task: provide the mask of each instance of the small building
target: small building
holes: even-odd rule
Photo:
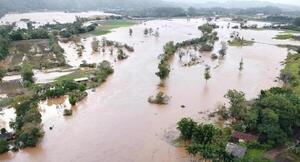
[[[87,77],[82,77],[84,78],[80,78],[74,79],[75,82],[80,83],[89,81],[89,78]]]
[[[247,149],[246,147],[243,147],[233,143],[228,143],[226,146],[226,152],[231,155],[235,157],[241,158],[244,157],[245,153],[246,153]]]
[[[249,142],[257,140],[259,138],[256,136],[251,134],[239,132],[237,131],[236,131],[232,134],[231,141],[234,142]]]

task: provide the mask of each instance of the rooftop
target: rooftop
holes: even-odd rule
[[[253,141],[258,139],[258,137],[254,135],[240,132],[235,131],[232,135],[232,137],[240,140],[244,140],[246,142]]]

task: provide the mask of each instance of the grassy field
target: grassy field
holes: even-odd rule
[[[294,39],[294,35],[292,34],[278,34],[280,35],[276,35],[274,38],[274,39],[283,40]]]
[[[286,74],[291,76],[291,78],[287,85],[286,85],[287,87],[292,89],[296,94],[300,95],[300,54],[295,54],[289,53],[289,54],[285,62],[285,67],[282,71],[282,74]]]
[[[137,24],[137,22],[136,21],[128,20],[109,20],[105,21],[105,22],[100,25],[102,26],[97,27],[96,30],[93,31],[88,33],[88,34],[95,35],[104,35],[109,33],[114,29],[122,27],[127,27]]]
[[[280,33],[282,34],[300,34],[300,31],[288,30],[284,30],[284,31]]]
[[[254,41],[243,40],[237,39],[233,39],[235,40],[228,41],[229,46],[235,46],[239,47],[246,46],[250,46],[254,44]]]
[[[263,159],[263,158],[265,151],[266,150],[254,149],[250,149],[248,150],[247,151],[247,152],[245,156],[246,158],[253,159]]]
[[[80,78],[87,77],[94,71],[92,70],[88,70],[86,69],[84,70],[79,69],[67,75],[57,78],[56,81],[68,80],[72,80]]]

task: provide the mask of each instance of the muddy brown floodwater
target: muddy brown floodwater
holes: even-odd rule
[[[167,80],[165,92],[171,97],[170,104],[163,106],[152,105],[147,102],[147,98],[156,93],[159,80],[155,74],[159,60],[157,58],[162,51],[165,43],[172,40],[176,42],[201,36],[196,27],[204,22],[200,19],[192,19],[189,23],[184,19],[177,19],[173,20],[154,20],[133,27],[133,36],[129,37],[128,28],[121,28],[105,36],[107,39],[127,43],[135,48],[135,52],[130,54],[129,59],[115,65],[115,72],[105,83],[94,92],[90,92],[88,97],[78,105],[72,117],[62,118],[52,118],[44,122],[45,135],[38,147],[25,149],[15,153],[9,153],[0,157],[0,161],[27,162],[106,162],[180,162],[189,161],[189,157],[182,148],[177,148],[170,142],[177,137],[176,124],[182,117],[191,117],[200,121],[210,112],[214,111],[218,103],[225,102],[224,95],[229,89],[237,89],[245,92],[248,99],[256,97],[262,89],[267,89],[273,86],[277,86],[280,84],[274,81],[279,74],[282,67],[281,63],[286,57],[288,50],[267,44],[291,43],[287,41],[279,41],[271,39],[279,32],[275,31],[241,31],[242,35],[247,39],[255,38],[255,40],[266,44],[258,43],[248,47],[229,47],[228,53],[223,61],[211,61],[210,54],[201,54],[206,63],[190,67],[182,67],[176,56],[173,61],[170,76]],[[160,37],[144,36],[143,31],[145,27],[159,28]],[[220,41],[228,40],[233,29],[218,29]],[[203,75],[205,64],[210,65],[212,78],[206,83]],[[244,70],[239,73],[239,63],[242,57],[244,61]],[[228,23],[220,20],[217,24],[224,25]],[[220,42],[217,42],[215,51],[219,50]],[[54,129],[50,131],[47,127],[54,125]],[[181,108],[181,105],[186,105],[186,108]]]

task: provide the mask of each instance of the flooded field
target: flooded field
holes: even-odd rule
[[[105,83],[94,92],[89,92],[88,97],[75,107],[75,111],[72,117],[65,118],[60,115],[51,115],[47,120],[43,119],[45,135],[38,147],[25,149],[15,153],[10,153],[0,156],[0,161],[44,162],[65,161],[80,162],[84,161],[93,162],[99,161],[124,162],[177,162],[189,161],[189,157],[182,148],[175,147],[172,142],[178,135],[175,124],[183,117],[191,117],[199,121],[207,121],[207,115],[215,110],[218,104],[226,102],[223,96],[230,89],[245,91],[247,99],[255,98],[261,90],[280,85],[278,78],[282,64],[288,53],[287,49],[274,46],[278,44],[299,44],[298,42],[271,39],[280,31],[266,31],[244,30],[226,28],[228,21],[219,20],[215,23],[225,28],[217,29],[220,40],[216,44],[213,53],[218,53],[221,46],[220,42],[229,40],[231,32],[238,30],[243,37],[248,40],[254,39],[257,43],[252,46],[242,47],[229,47],[225,59],[211,61],[211,53],[194,53],[201,56],[203,63],[190,67],[183,67],[177,56],[172,60],[170,77],[166,81],[165,93],[171,97],[170,104],[163,106],[152,105],[147,102],[148,97],[157,93],[158,89],[159,79],[155,74],[159,60],[158,56],[162,53],[164,44],[169,41],[179,42],[201,36],[196,27],[206,22],[202,19],[193,19],[189,21],[185,19],[176,19],[172,20],[154,20],[132,27],[133,35],[129,36],[129,28],[120,28],[105,36],[109,40],[125,43],[134,47],[134,51],[127,60],[114,64],[115,72]],[[66,59],[70,65],[77,66],[83,59],[90,63],[99,63],[106,57],[103,53],[91,54],[91,44],[92,38],[88,38],[82,42],[86,49],[82,56],[84,59],[78,57],[72,45],[61,43],[66,52]],[[47,101],[41,104],[42,110],[50,114],[58,114],[59,106],[68,107],[65,97],[54,101]],[[152,28],[159,31],[160,37],[146,36],[142,33],[145,28]],[[212,67],[211,74],[212,78],[206,83],[203,75],[206,64]],[[244,69],[240,73],[239,64],[242,58],[244,62]],[[103,35],[96,38],[101,41]],[[185,108],[180,107],[185,104]],[[48,129],[53,126],[53,130]],[[229,25],[237,25],[233,23]]]
[[[96,11],[92,11],[88,12],[76,12],[72,13],[62,12],[42,12],[22,13],[13,13],[7,14],[0,19],[0,25],[9,24],[16,22],[16,26],[22,28],[27,28],[27,21],[29,20],[36,23],[33,25],[37,27],[44,25],[48,23],[52,24],[55,23],[70,23],[75,21],[77,16],[84,18],[95,16],[106,16],[115,15],[113,14]]]

